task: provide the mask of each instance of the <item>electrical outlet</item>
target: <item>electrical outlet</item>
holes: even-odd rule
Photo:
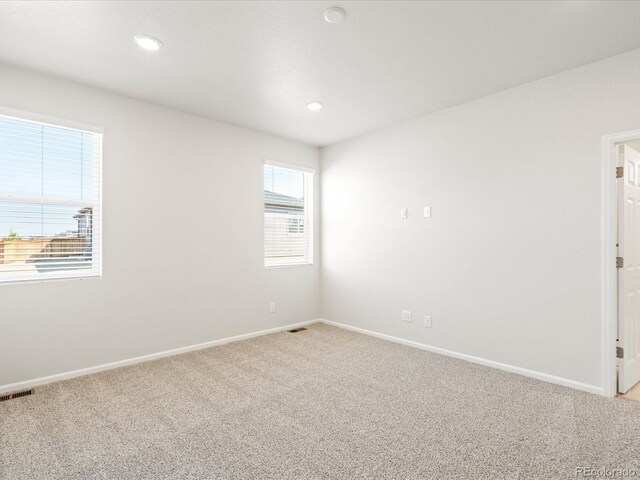
[[[424,327],[431,328],[431,323],[432,317],[430,316],[424,316]]]
[[[275,302],[271,302],[270,305],[270,313],[275,313],[276,311],[276,304]]]
[[[412,320],[412,315],[411,311],[402,311],[402,320],[406,322],[411,322]]]
[[[431,216],[431,207],[429,206],[425,206],[424,209],[424,217],[426,218],[430,218]]]
[[[402,219],[406,219],[408,216],[408,209],[406,208],[402,208],[401,211],[401,217]]]

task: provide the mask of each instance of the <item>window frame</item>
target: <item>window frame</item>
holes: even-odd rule
[[[0,116],[14,120],[28,122],[50,127],[66,129],[93,135],[94,139],[93,162],[93,170],[94,198],[89,202],[78,202],[53,198],[6,195],[0,194],[0,201],[19,203],[33,203],[46,205],[92,207],[92,237],[91,241],[92,255],[92,265],[90,270],[83,272],[70,270],[41,273],[36,275],[22,275],[13,277],[9,276],[4,279],[0,272],[0,285],[39,283],[64,280],[80,280],[88,278],[102,278],[102,245],[103,241],[102,232],[103,206],[102,190],[103,182],[102,176],[103,158],[104,128],[93,125],[31,112],[0,106]]]
[[[265,269],[281,268],[285,268],[301,266],[312,266],[315,262],[315,257],[314,252],[315,246],[314,211],[314,195],[315,169],[299,165],[275,161],[268,158],[264,160],[262,167],[262,179],[264,185],[264,166],[272,166],[297,171],[304,174],[304,214],[303,218],[304,222],[305,233],[289,233],[289,226],[287,221],[287,236],[304,236],[309,235],[308,240],[308,254],[302,262],[282,263],[267,265],[267,258],[264,254],[266,243],[266,238],[264,234],[264,210],[265,204],[263,195],[262,207],[263,211],[263,264]]]

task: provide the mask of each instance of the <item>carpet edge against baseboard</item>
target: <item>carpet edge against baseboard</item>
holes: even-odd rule
[[[323,321],[320,318],[311,320],[239,335],[205,342],[130,358],[93,366],[17,382],[3,385],[0,385],[0,394],[10,392],[29,389],[34,387],[57,382],[104,371],[154,360],[226,344],[306,326]]]
[[[592,385],[536,371],[441,348],[341,323],[321,318],[311,320],[220,339],[131,358],[75,370],[17,382],[0,386],[0,394],[14,391],[23,390],[47,384],[113,369],[145,362],[239,341],[288,330],[317,323],[323,323],[370,336],[443,355],[517,374],[527,377],[598,395],[605,396],[602,386]]]
[[[451,357],[493,368],[558,385],[602,396],[605,396],[604,391],[602,386],[592,385],[545,373],[511,365],[442,348],[373,331],[321,318],[318,321],[326,324],[400,344]]]

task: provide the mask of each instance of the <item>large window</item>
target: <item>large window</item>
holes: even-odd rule
[[[264,207],[265,267],[308,264],[313,264],[313,234],[312,227],[313,171],[296,167],[267,163],[264,167]]]
[[[101,272],[101,154],[102,136],[98,133],[67,128],[8,116],[0,115],[0,282],[37,281],[51,279],[99,276]]]

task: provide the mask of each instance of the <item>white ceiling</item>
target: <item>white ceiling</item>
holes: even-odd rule
[[[606,57],[640,47],[640,2],[407,2],[337,1],[307,2],[155,2],[0,2],[0,62],[51,74],[189,112],[253,128],[316,145],[326,145],[409,118],[434,111]],[[133,43],[134,34],[149,33],[162,39],[164,46],[158,53],[144,52]],[[330,24],[323,20],[323,10],[336,4],[346,9],[348,17],[340,24]],[[320,100],[326,108],[313,114],[304,107],[311,100]]]

